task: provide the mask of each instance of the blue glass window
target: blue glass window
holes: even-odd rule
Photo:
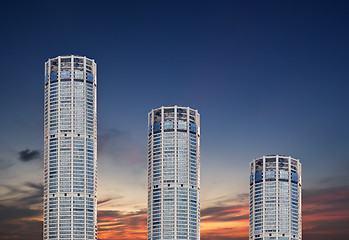
[[[253,177],[254,177],[252,173],[250,176],[250,184],[254,183],[253,182]]]
[[[197,127],[195,123],[190,123],[190,131],[195,132],[196,134],[197,128]]]
[[[50,81],[52,81],[57,80],[58,76],[57,72],[52,72],[50,75]]]
[[[298,174],[293,172],[291,174],[291,181],[295,183],[298,183]]]
[[[154,123],[153,129],[154,127],[154,132],[160,131],[160,122],[156,123]]]
[[[93,74],[88,72],[87,73],[87,80],[89,81],[93,81]]]
[[[255,180],[256,182],[261,181],[262,181],[263,177],[262,172],[259,172],[255,173]]]
[[[152,126],[150,125],[149,124],[148,133],[150,134],[152,130]]]

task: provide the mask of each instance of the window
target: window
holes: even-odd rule
[[[295,183],[298,183],[298,174],[293,172],[291,174],[291,181]]]
[[[61,79],[70,79],[70,71],[68,70],[64,70],[66,71],[61,71]]]
[[[50,81],[58,80],[57,79],[58,75],[57,72],[52,72],[50,75]]]
[[[88,72],[87,72],[86,76],[87,74],[87,81],[93,82],[93,74]]]
[[[196,134],[197,128],[197,127],[195,123],[190,123],[190,130],[191,132],[195,132]]]
[[[275,179],[275,171],[266,171],[266,177],[265,175],[266,179]]]
[[[84,71],[76,70],[74,72],[74,78],[77,79],[84,79],[83,72]]]
[[[186,130],[187,128],[187,123],[185,121],[179,120],[178,123],[178,127],[177,125],[178,129]]]
[[[160,126],[161,126],[159,122],[155,123],[154,122],[154,126],[153,129],[154,127],[154,132],[156,132],[160,131]]]
[[[173,121],[165,121],[164,124],[164,130],[169,129],[173,129],[174,128],[174,124]]]

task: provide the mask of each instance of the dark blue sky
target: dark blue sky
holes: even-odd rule
[[[3,167],[16,163],[18,152],[25,149],[42,150],[42,142],[44,62],[59,55],[77,54],[95,59],[98,65],[98,130],[101,135],[117,131],[128,136],[127,141],[119,140],[115,143],[124,147],[123,156],[114,155],[115,162],[133,152],[132,146],[138,149],[137,162],[140,175],[139,182],[145,180],[145,159],[147,114],[151,109],[166,105],[178,104],[198,109],[201,114],[203,191],[213,180],[229,187],[234,194],[248,191],[248,166],[252,159],[267,154],[286,154],[300,159],[303,164],[303,179],[305,188],[344,187],[349,186],[344,165],[348,163],[349,129],[348,67],[349,45],[349,4],[345,1],[53,1],[18,1],[2,4],[0,12],[1,42],[1,73],[0,102],[2,110],[0,144],[0,160]],[[103,161],[103,153],[100,153],[100,163],[107,168],[108,160]],[[231,186],[233,182],[243,182],[244,185]]]

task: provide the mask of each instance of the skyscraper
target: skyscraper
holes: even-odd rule
[[[44,216],[43,239],[92,239],[97,240],[97,136],[96,101],[96,63],[92,60],[82,56],[61,56],[48,60],[45,65],[44,121]]]
[[[149,129],[148,136],[148,218],[147,220],[148,240],[171,239],[179,239],[200,240],[200,116],[197,110],[194,110],[188,107],[174,106],[169,106],[152,110],[148,115],[148,125]]]
[[[301,166],[300,161],[291,157],[277,155],[271,155],[256,159],[251,163],[250,180],[250,205],[249,226],[250,224],[249,234],[250,240],[298,240],[302,239],[301,208],[301,188],[302,184],[301,173]]]

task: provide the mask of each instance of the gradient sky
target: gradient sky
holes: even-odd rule
[[[269,154],[284,154],[300,159],[303,165],[303,232],[305,240],[346,240],[349,233],[349,180],[347,172],[349,141],[349,3],[345,1],[216,1],[8,1],[0,7],[1,45],[0,67],[1,71],[0,104],[2,110],[0,132],[0,239],[23,240],[40,239],[42,234],[43,126],[44,62],[59,55],[80,55],[95,59],[98,69],[98,202],[98,220],[99,238],[103,240],[140,240],[146,238],[146,145],[147,113],[153,108],[176,104],[198,109],[201,115],[201,207],[201,240],[248,239],[248,195],[249,163],[255,158]]]

